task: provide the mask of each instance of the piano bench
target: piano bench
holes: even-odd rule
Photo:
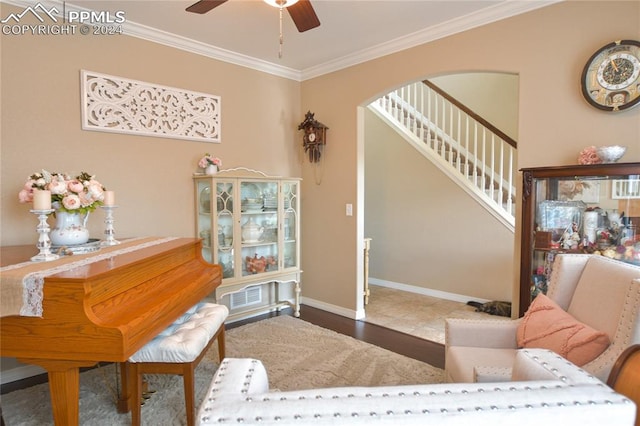
[[[191,308],[177,320],[130,357],[126,364],[129,374],[130,389],[128,393],[131,399],[132,425],[139,426],[141,421],[142,374],[174,374],[183,376],[187,423],[189,425],[195,425],[194,384],[194,371],[214,341],[218,340],[219,357],[221,362],[225,356],[224,323],[229,314],[228,308],[223,305],[208,303],[199,303]]]

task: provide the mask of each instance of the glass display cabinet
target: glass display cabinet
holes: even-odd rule
[[[606,164],[532,168],[522,168],[523,185],[522,226],[519,313],[523,315],[534,296],[540,292],[546,293],[548,279],[553,266],[553,260],[558,253],[595,253],[625,262],[640,264],[640,186],[640,163],[611,163]]]
[[[241,168],[220,171],[214,175],[194,175],[196,208],[196,235],[203,239],[203,258],[209,262],[221,265],[223,272],[222,284],[216,289],[216,301],[221,304],[222,298],[259,286],[273,284],[275,293],[256,303],[260,305],[255,310],[277,309],[288,304],[293,307],[295,315],[299,317],[300,273],[300,179],[267,176],[261,172]],[[280,299],[280,288],[281,284],[292,284],[294,292],[294,302]],[[247,314],[246,308],[242,313]]]

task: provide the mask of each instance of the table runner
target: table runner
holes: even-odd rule
[[[171,237],[161,238],[155,237],[141,237],[123,241],[120,245],[103,247],[99,251],[81,255],[63,256],[54,261],[44,262],[33,262],[29,261],[0,268],[0,317],[12,315],[42,317],[43,312],[42,307],[44,277],[51,275],[127,253],[170,241],[178,237]]]

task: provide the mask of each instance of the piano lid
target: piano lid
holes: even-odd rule
[[[221,282],[222,276],[221,267],[205,262],[201,254],[201,239],[177,238],[118,254],[47,276],[43,281],[42,317],[7,316],[0,323],[0,353],[4,356],[35,359],[123,361],[192,306],[214,291]]]

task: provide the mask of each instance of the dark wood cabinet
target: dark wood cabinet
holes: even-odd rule
[[[520,279],[519,313],[523,315],[535,294],[546,291],[546,285],[556,254],[567,252],[600,254],[621,261],[640,264],[640,163],[611,163],[607,164],[528,168],[521,169],[523,178],[522,231]]]

